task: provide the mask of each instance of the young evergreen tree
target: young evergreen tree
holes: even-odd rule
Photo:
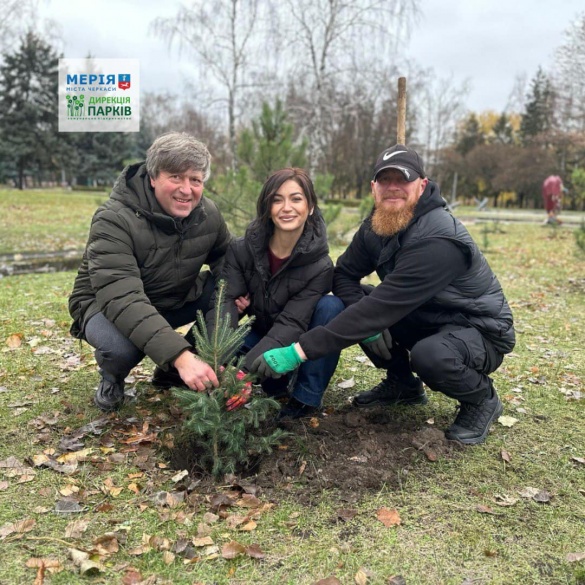
[[[261,395],[252,395],[251,378],[240,370],[244,358],[235,356],[250,329],[250,321],[232,330],[229,316],[221,313],[226,285],[225,281],[220,281],[216,292],[215,325],[212,331],[208,333],[203,314],[199,312],[193,330],[198,356],[213,368],[220,383],[219,387],[208,392],[195,392],[191,390],[177,389],[173,390],[185,414],[183,429],[186,438],[193,441],[201,456],[200,464],[218,479],[227,473],[234,473],[240,467],[249,463],[252,458],[271,451],[286,434],[283,430],[271,428],[267,422],[274,418],[281,406],[272,398]]]
[[[287,119],[281,100],[277,100],[273,108],[265,101],[262,106],[262,111],[258,119],[252,122],[252,128],[244,129],[241,134],[238,150],[238,155],[240,162],[249,166],[256,181],[263,182],[269,174],[278,169],[289,166],[304,167],[307,161],[306,153],[307,147],[307,139],[303,140],[300,144],[294,144],[293,135],[293,126]]]

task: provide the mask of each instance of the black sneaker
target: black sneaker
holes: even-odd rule
[[[189,388],[182,379],[177,369],[171,366],[166,373],[162,368],[156,366],[151,383],[155,387],[162,390],[172,388],[170,387],[185,388]]]
[[[415,377],[407,381],[389,372],[386,379],[370,390],[357,395],[353,399],[353,405],[360,408],[376,406],[407,405],[426,404],[428,399],[420,379]]]
[[[124,403],[124,382],[111,382],[102,378],[99,385],[94,398],[95,405],[102,411],[106,412],[118,410]]]
[[[472,445],[484,442],[488,434],[492,423],[500,417],[503,411],[503,406],[494,389],[491,397],[484,399],[480,404],[461,403],[459,412],[453,424],[446,430],[445,435],[448,440],[456,440],[464,444],[468,444]]]
[[[304,404],[293,397],[291,397],[287,404],[283,405],[278,415],[278,420],[292,419],[296,419],[313,416],[318,413],[318,408]]]

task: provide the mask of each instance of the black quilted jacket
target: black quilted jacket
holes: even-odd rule
[[[275,275],[271,276],[267,253],[269,236],[255,221],[249,226],[244,237],[236,239],[229,246],[222,275],[227,282],[227,292],[223,310],[230,314],[233,326],[237,326],[238,316],[234,301],[238,296],[249,294],[252,301],[246,313],[255,317],[252,328],[264,338],[247,354],[245,364],[248,369],[254,359],[265,351],[277,347],[283,347],[297,341],[300,335],[307,330],[314,309],[320,298],[331,290],[333,265],[328,253],[325,224],[319,214],[312,225],[307,223],[304,231],[288,260]],[[214,313],[212,308],[207,315],[208,328],[213,327]]]

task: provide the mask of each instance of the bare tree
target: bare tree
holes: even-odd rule
[[[573,22],[565,33],[565,41],[558,49],[556,53],[556,85],[560,106],[560,121],[566,131],[585,131],[585,13],[581,13]]]
[[[151,24],[155,33],[168,41],[169,45],[177,44],[179,49],[188,51],[197,57],[201,77],[196,87],[209,87],[214,98],[222,102],[227,108],[229,143],[234,169],[237,165],[236,150],[236,134],[240,100],[244,91],[257,84],[262,75],[257,67],[259,60],[255,57],[262,48],[259,38],[261,30],[261,9],[262,3],[258,0],[217,0],[210,2],[196,0],[189,6],[181,6],[176,16],[171,18],[158,18]],[[210,84],[207,77],[212,77]]]
[[[437,78],[431,70],[423,72],[424,81],[418,93],[413,96],[413,105],[417,110],[417,121],[418,131],[416,137],[420,143],[421,152],[430,172],[437,161],[437,156],[440,150],[454,141],[456,127],[464,115],[464,100],[469,92],[469,80],[465,80],[458,86],[452,78]]]
[[[342,89],[358,85],[371,88],[383,69],[389,69],[401,35],[408,27],[417,14],[419,0],[285,0],[286,10],[281,16],[295,24],[295,32],[290,43],[291,61],[294,65],[294,79],[302,79],[306,94],[309,98],[309,109],[305,116],[305,126],[310,138],[311,160],[318,161],[328,142],[328,128],[335,130],[337,119],[343,112],[331,98]]]
[[[529,83],[528,76],[524,71],[524,73],[520,73],[515,76],[514,83],[509,95],[504,111],[507,113],[519,113],[524,110],[526,102],[526,96],[528,92],[528,87]]]

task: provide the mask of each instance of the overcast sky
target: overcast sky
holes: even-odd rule
[[[563,33],[577,16],[585,11],[584,0],[421,0],[422,13],[419,22],[413,27],[407,47],[407,55],[424,68],[432,68],[439,77],[452,77],[457,85],[469,79],[471,88],[467,101],[468,109],[478,111],[489,109],[500,111],[504,110],[517,74],[526,74],[530,81],[540,64],[547,69],[552,65],[555,49],[563,42]],[[141,91],[181,91],[190,70],[187,58],[182,58],[147,30],[151,21],[158,16],[168,17],[176,14],[178,2],[153,0],[104,0],[91,4],[72,5],[69,0],[51,0],[42,4],[42,14],[54,20],[60,26],[65,57],[84,58],[89,53],[100,58],[138,58],[141,63]]]

